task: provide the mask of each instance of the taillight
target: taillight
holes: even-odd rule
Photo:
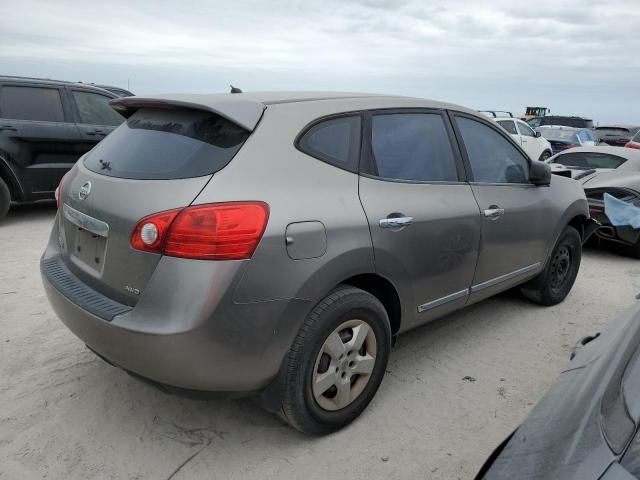
[[[228,203],[201,205],[163,212],[143,218],[136,226],[131,237],[131,246],[135,249],[163,254],[169,256],[194,259],[221,260],[248,259],[252,256],[265,230],[269,214],[268,204],[261,202],[234,202]]]
[[[66,172],[61,179],[56,189],[55,188],[54,196],[56,203],[58,209],[60,209],[61,203],[61,190],[64,181],[69,172]]]
[[[625,147],[628,148],[636,149],[640,149],[640,143],[629,142],[625,144]]]

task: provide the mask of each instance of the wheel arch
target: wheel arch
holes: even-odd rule
[[[392,335],[397,334],[401,327],[402,313],[400,298],[394,285],[387,279],[376,273],[363,273],[345,279],[339,284],[346,284],[363,290],[369,293],[378,299],[383,305],[388,314]]]
[[[24,196],[24,191],[21,184],[19,180],[13,171],[4,157],[0,154],[0,177],[7,185],[9,189],[11,195],[11,199],[15,201],[23,200]]]

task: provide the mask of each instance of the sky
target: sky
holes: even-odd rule
[[[586,0],[488,1],[466,0],[432,1],[393,0],[215,1],[130,1],[0,0],[0,73],[129,86],[134,93],[142,95],[171,92],[213,93],[227,91],[231,83],[246,91],[271,90],[323,90],[369,92],[416,96],[457,103],[476,109],[500,109],[523,115],[526,106],[547,106],[553,114],[584,115],[602,123],[623,122],[640,124],[640,56],[637,52],[640,38],[640,0]]]

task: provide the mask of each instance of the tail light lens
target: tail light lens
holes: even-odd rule
[[[58,209],[60,209],[61,203],[61,191],[63,184],[64,181],[69,172],[66,172],[61,179],[56,189],[55,188],[54,196],[56,203]]]
[[[640,149],[640,143],[629,142],[625,144],[625,147],[628,148],[636,149]]]
[[[131,237],[131,245],[134,249],[159,253],[169,256],[194,259],[221,260],[248,259],[252,256],[265,230],[269,214],[268,204],[261,202],[235,202],[228,203],[201,205],[163,212],[143,218],[136,226]]]

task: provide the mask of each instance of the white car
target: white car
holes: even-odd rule
[[[507,131],[529,156],[532,160],[546,161],[552,154],[552,148],[550,143],[537,132],[536,132],[525,122],[517,118],[503,117],[494,120]]]

